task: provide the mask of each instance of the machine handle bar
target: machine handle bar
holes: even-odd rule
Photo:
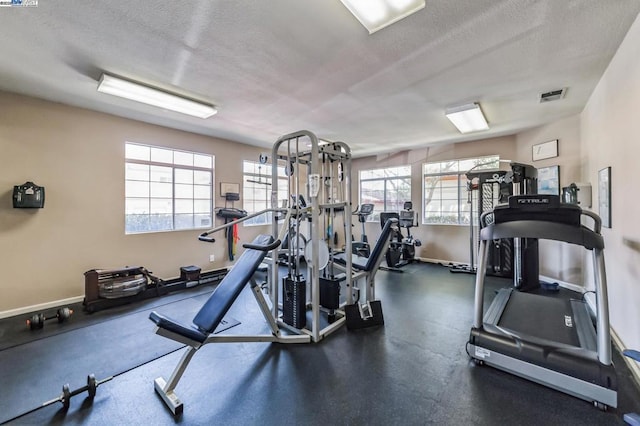
[[[261,251],[265,251],[265,252],[273,250],[278,247],[281,243],[282,242],[278,239],[273,242],[273,243],[266,245],[256,245],[247,243],[243,244],[243,247],[247,249],[253,249]]]
[[[278,213],[287,211],[287,209],[271,208],[269,209],[265,209],[260,211],[229,222],[204,232],[197,238],[201,241],[208,242],[212,242],[216,241],[212,238],[206,238],[211,234],[230,227],[234,226],[234,225],[256,217],[270,212]]]

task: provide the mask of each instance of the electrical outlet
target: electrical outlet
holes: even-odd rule
[[[214,262],[215,260],[215,256],[214,254],[210,254],[209,259],[210,262]]]

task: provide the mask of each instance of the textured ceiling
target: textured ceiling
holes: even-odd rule
[[[304,128],[324,139],[346,141],[357,156],[509,134],[580,112],[640,9],[640,0],[428,0],[424,9],[371,36],[338,0],[247,0],[131,1],[41,0],[36,8],[0,8],[0,89],[180,129],[268,147],[281,135]],[[104,71],[217,104],[220,112],[206,121],[97,93],[95,86]],[[463,136],[444,118],[445,107],[479,100],[490,123],[491,130]],[[559,101],[539,105],[538,93],[568,86],[567,96]]]

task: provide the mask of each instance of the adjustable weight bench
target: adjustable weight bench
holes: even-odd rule
[[[347,319],[346,324],[349,329],[354,329],[378,325],[382,325],[384,323],[380,301],[374,301],[375,297],[375,276],[383,260],[385,251],[388,247],[393,234],[398,231],[398,220],[392,217],[386,221],[381,233],[368,258],[350,253],[342,253],[334,256],[335,266],[342,268],[346,263],[346,256],[351,256],[353,273],[352,280],[356,281],[361,279],[365,279],[365,294],[366,304],[363,306],[358,303],[345,306],[345,312]]]
[[[155,379],[154,384],[156,391],[175,415],[181,414],[183,410],[183,404],[177,396],[174,391],[189,362],[197,350],[205,344],[217,342],[244,342],[257,341],[261,342],[306,343],[310,341],[310,337],[305,335],[295,336],[286,336],[282,335],[259,286],[252,277],[263,261],[267,253],[281,245],[279,240],[274,241],[270,235],[258,235],[251,244],[243,244],[245,250],[212,294],[193,319],[193,325],[184,325],[154,311],[148,317],[157,325],[155,333],[189,346],[167,382],[161,377]],[[273,334],[267,335],[246,336],[230,335],[211,335],[220,323],[243,289],[250,281],[252,291]]]

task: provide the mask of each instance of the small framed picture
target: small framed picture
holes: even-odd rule
[[[541,168],[538,169],[538,194],[560,195],[559,174],[559,165]]]
[[[534,145],[533,144],[532,151],[532,157],[533,161],[541,160],[556,157],[558,156],[558,139],[550,141]]]

